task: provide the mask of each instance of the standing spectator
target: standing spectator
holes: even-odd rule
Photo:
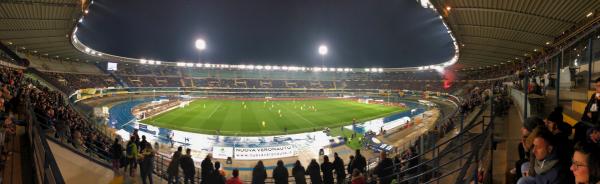
[[[393,160],[387,157],[385,152],[381,152],[380,155],[380,160],[375,169],[375,173],[379,178],[379,183],[382,184],[387,184],[391,183],[391,182],[394,177],[392,176],[394,167],[393,166]]]
[[[111,148],[112,161],[112,165],[113,171],[117,172],[120,167],[120,163],[123,156],[123,149],[120,143],[118,138],[116,138],[115,137],[114,142]]]
[[[361,172],[365,172],[366,168],[366,161],[365,157],[362,156],[360,152],[360,149],[356,149],[356,154],[354,159],[352,163],[352,171],[353,169],[357,169]]]
[[[146,142],[147,145],[144,148],[141,153],[142,158],[140,165],[140,173],[142,180],[142,184],[146,184],[146,179],[148,179],[150,184],[153,184],[152,174],[154,161],[154,154],[155,154],[150,143]]]
[[[599,148],[595,145],[584,143],[580,143],[575,146],[575,151],[572,158],[573,162],[570,168],[575,178],[575,183],[580,184],[594,184],[600,182],[600,152]]]
[[[263,164],[262,160],[259,160],[254,168],[252,172],[252,184],[264,184],[267,177],[266,169],[265,168]]]
[[[334,169],[333,165],[329,160],[327,155],[323,156],[323,162],[321,165],[321,170],[323,174],[323,183],[326,184],[333,184],[334,182],[333,173],[333,169]]]
[[[295,182],[297,184],[306,184],[306,180],[305,175],[306,175],[305,168],[304,168],[299,160],[298,159],[295,163],[294,167],[292,170],[292,175],[294,176]]]
[[[187,184],[189,183],[194,184],[195,167],[194,162],[191,156],[191,149],[187,148],[189,149],[186,149],[186,154],[181,157],[180,161],[181,163],[180,164],[184,174],[184,183]]]
[[[346,174],[343,161],[339,156],[337,152],[335,152],[334,155],[334,159],[333,166],[335,170],[336,174],[337,184],[343,184],[346,177]]]
[[[355,156],[351,155],[350,154],[348,163],[347,168],[347,174],[348,172],[351,176],[353,172],[353,170],[352,166],[354,161],[354,157]]]
[[[144,150],[145,146],[148,145],[148,141],[147,143],[145,135],[142,135],[142,139],[140,143],[139,144],[139,150]]]
[[[273,170],[272,176],[275,182],[275,184],[287,184],[289,175],[288,170],[286,169],[282,160],[278,160],[277,163],[277,165]]]
[[[319,165],[315,159],[312,159],[307,168],[306,173],[306,174],[310,176],[311,183],[314,184],[321,184],[323,183],[322,180]]]
[[[243,183],[239,178],[239,171],[236,167],[232,172],[233,177],[227,180],[226,183],[227,184],[243,184]]]
[[[220,170],[220,162],[216,161],[214,164],[214,169],[211,174],[211,178],[209,182],[208,180],[207,183],[214,184],[225,184],[226,181],[224,176],[223,175]]]
[[[137,158],[138,154],[137,145],[133,142],[135,142],[135,137],[132,136],[128,142],[127,145],[126,152],[128,161],[128,165],[130,170],[130,176],[133,177],[134,175],[135,170],[137,166]]]
[[[201,180],[202,178],[201,184],[210,184],[210,179],[212,176],[212,174],[215,170],[213,166],[213,164],[211,160],[212,156],[213,155],[209,153],[209,155],[208,153],[203,161],[202,160],[201,167]]]
[[[168,166],[167,170],[168,178],[168,182],[169,184],[173,182],[176,184],[179,183],[179,174],[178,176],[179,170],[179,165],[181,156],[182,148],[183,147],[178,147],[177,151],[175,152],[174,153]]]
[[[365,179],[362,175],[360,171],[358,169],[354,169],[352,173],[352,184],[366,184],[366,180]]]

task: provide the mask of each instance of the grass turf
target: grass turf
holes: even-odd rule
[[[287,127],[287,134],[319,130],[328,127],[333,128],[351,124],[354,118],[358,121],[362,121],[386,116],[406,110],[400,107],[358,103],[354,101],[329,99],[321,100],[279,101],[250,101],[230,100],[200,99],[192,102],[187,107],[172,110],[141,121],[143,123],[176,130],[208,134],[216,134],[218,129],[221,135],[255,136],[284,134]]]

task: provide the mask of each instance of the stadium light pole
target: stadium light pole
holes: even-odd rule
[[[325,45],[320,45],[318,49],[318,52],[320,56],[321,54],[322,62],[322,67],[324,67],[324,62],[326,54],[327,56],[328,51],[328,47]]]
[[[200,38],[195,41],[195,46],[196,48],[199,52],[200,53],[204,50],[206,49],[206,44],[205,40]],[[200,59],[201,61],[201,57],[199,54],[199,62],[201,62]]]

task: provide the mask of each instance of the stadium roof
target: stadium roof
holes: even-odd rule
[[[77,22],[77,19],[82,15],[84,6],[80,3],[87,1],[67,0],[5,0],[0,2],[0,41],[12,50],[42,57],[60,60],[79,61],[98,61],[100,58],[93,57],[81,52],[74,48],[70,41],[69,36]]]
[[[95,2],[87,0],[7,0],[5,1],[0,1],[0,41],[13,50],[39,56],[58,60],[81,61],[93,61],[110,60],[105,57],[103,58],[96,55],[84,52],[85,48],[73,47],[73,40],[72,34],[75,27],[82,24],[78,22],[86,13],[86,24],[80,32],[88,30],[87,13],[89,5]],[[447,35],[445,30],[441,30],[435,37],[429,34],[423,34],[437,39],[437,41],[428,41],[418,45],[430,46],[442,40],[447,40],[440,46],[448,48],[445,52],[447,56],[433,56],[432,50],[421,50],[427,53],[420,56],[435,57],[439,58],[432,61],[425,62],[424,60],[420,60],[417,64],[392,64],[388,65],[376,64],[367,67],[416,66],[426,64],[442,63],[451,58],[453,51],[451,40],[447,38],[443,39],[437,38],[441,35]],[[330,53],[327,58],[332,60],[340,49],[334,45],[330,45]],[[428,12],[433,15],[431,20],[422,23],[426,25],[436,22],[440,22],[436,17],[435,13]],[[415,17],[396,16],[397,18],[384,20],[388,21],[398,21],[401,19],[416,19]],[[386,7],[385,5],[374,3],[368,3],[369,7]],[[395,12],[393,8],[387,8],[388,12],[373,17],[381,16]],[[251,58],[248,63],[238,63],[241,64],[269,64],[260,62],[254,63]],[[416,44],[404,44],[408,46],[402,49],[416,48]],[[407,25],[398,24],[387,28],[398,29],[398,26],[402,27]],[[406,6],[405,0],[398,4],[393,5],[399,7]],[[347,66],[338,63],[335,67],[353,67],[353,65]],[[314,66],[314,63],[299,64],[297,65]],[[427,12],[428,11],[417,6],[421,12]],[[363,58],[362,64],[368,60],[368,56]],[[209,39],[209,48],[214,45]],[[142,59],[143,56],[138,55],[134,58]],[[98,53],[108,54],[112,52],[102,52],[98,51]],[[309,43],[308,45],[315,44],[315,50],[318,43]],[[347,12],[352,12],[353,9],[346,9]],[[367,27],[367,29],[374,29],[377,27]],[[95,8],[90,14],[97,12]],[[381,30],[386,26],[376,28]],[[347,28],[344,32],[351,32]],[[389,51],[378,50],[382,52],[391,52]],[[417,24],[412,28],[418,28]],[[152,56],[148,56],[157,59],[161,59]],[[358,11],[353,14],[360,14]],[[417,16],[424,16],[423,13]],[[100,5],[98,1],[95,5]],[[179,60],[169,60],[175,62]],[[377,63],[371,61],[367,63]],[[358,3],[359,7],[363,4]],[[341,44],[345,46],[350,44]],[[309,56],[318,58],[318,56]],[[328,39],[324,39],[326,43]],[[101,48],[97,50],[105,50]],[[438,59],[441,57],[446,59]],[[87,39],[82,37],[80,39]],[[217,61],[220,59],[213,59]]]
[[[600,1],[594,0],[505,0],[501,1],[487,0],[431,0],[431,2],[444,18],[460,45],[460,56],[458,62],[463,68],[499,65],[509,62],[519,61],[540,54],[550,47],[561,45],[565,39],[554,40],[563,34],[563,32],[591,21],[600,17],[595,15],[600,7]]]

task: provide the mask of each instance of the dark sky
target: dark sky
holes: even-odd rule
[[[200,57],[205,62],[235,64],[289,65],[311,66],[320,65],[321,59],[317,52],[318,44],[325,43],[329,48],[329,53],[325,59],[326,65],[336,67],[396,67],[419,66],[444,62],[453,55],[453,50],[451,40],[437,13],[432,10],[423,8],[414,0],[94,0],[89,13],[84,19],[77,33],[80,40],[87,45],[97,50],[121,56],[169,61],[197,61]],[[207,42],[207,50],[200,53],[194,48],[194,43],[197,38],[204,38]]]

